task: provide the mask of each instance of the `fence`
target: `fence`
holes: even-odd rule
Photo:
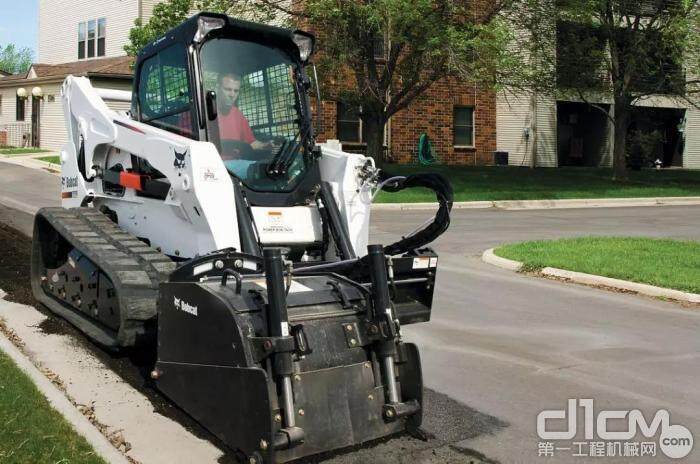
[[[13,147],[27,147],[31,145],[31,123],[12,123],[8,124],[0,124],[0,147],[6,146]]]

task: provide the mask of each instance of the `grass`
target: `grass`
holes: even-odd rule
[[[47,156],[36,158],[36,159],[54,164],[59,165],[60,163],[60,156],[56,155],[54,156]]]
[[[700,242],[663,239],[620,237],[586,237],[548,241],[533,241],[503,246],[495,250],[495,255],[525,263],[527,269],[541,269],[545,267],[552,267],[631,281],[696,293],[700,293]]]
[[[444,175],[451,181],[455,194],[455,201],[476,201],[598,198],[668,197],[687,196],[700,196],[700,171],[674,170],[657,171],[653,170],[630,171],[628,182],[615,182],[611,181],[612,171],[604,168],[543,168],[533,169],[517,167],[477,167],[386,165],[386,171],[392,174],[403,175],[420,172],[438,172]],[[378,202],[390,203],[407,202],[436,202],[434,193],[426,189],[408,189],[397,193],[381,192],[377,198]]]
[[[85,439],[74,431],[70,425],[57,411],[53,409],[27,376],[13,363],[9,357],[0,351],[0,462],[4,464],[45,463],[58,463],[105,464],[101,458],[97,456]]]
[[[37,153],[47,152],[48,150],[37,148],[15,148],[7,147],[5,148],[0,148],[0,155],[5,155],[12,156],[28,154]]]

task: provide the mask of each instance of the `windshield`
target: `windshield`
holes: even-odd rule
[[[280,50],[252,42],[216,37],[201,46],[200,57],[205,94],[210,91],[216,92],[217,118],[212,124],[210,132],[218,130],[220,153],[229,172],[239,178],[249,189],[266,192],[283,192],[293,190],[307,169],[307,162],[302,143],[308,134],[303,134],[300,122],[301,109],[295,86],[296,66],[288,55]],[[215,141],[217,136],[210,136],[210,140]]]

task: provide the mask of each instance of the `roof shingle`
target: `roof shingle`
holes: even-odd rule
[[[119,77],[133,76],[133,71],[131,68],[134,58],[127,56],[119,56],[121,57],[104,58],[78,61],[53,65],[38,63],[33,64],[31,68],[35,73],[37,78],[58,77],[64,77],[70,74],[80,76],[101,75]],[[3,82],[26,79],[29,73],[22,73],[1,78]]]

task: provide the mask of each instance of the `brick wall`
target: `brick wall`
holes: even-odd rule
[[[441,164],[460,165],[485,165],[494,163],[494,152],[497,146],[496,129],[496,96],[493,91],[477,87],[472,84],[462,82],[456,78],[446,78],[436,83],[405,109],[395,114],[387,128],[390,132],[387,156],[390,161],[401,163],[418,163],[417,150],[418,139],[422,133],[427,133]],[[473,106],[475,110],[474,121],[474,148],[454,148],[453,116],[454,106]],[[338,138],[337,129],[337,103],[332,101],[323,101],[322,106],[322,129],[317,136],[319,142]],[[345,69],[337,76],[319,76],[325,93],[329,95],[337,94],[345,86],[353,86],[355,81],[353,74]],[[324,36],[327,31],[317,29],[305,21],[300,21],[300,27],[316,34],[319,46],[322,51]],[[488,10],[489,0],[475,0],[472,6],[475,12],[482,12]],[[354,151],[363,147],[343,145],[345,150]],[[312,97],[312,106],[315,118],[316,106]]]
[[[400,163],[417,163],[417,144],[420,134],[427,133],[431,140],[436,153],[442,164],[459,165],[478,165],[493,164],[493,153],[496,149],[496,96],[492,91],[476,88],[472,85],[463,84],[453,77],[438,82],[416,100],[407,108],[394,115],[390,124],[390,143],[388,147],[388,155],[390,160]],[[471,106],[475,108],[474,122],[475,126],[475,139],[474,148],[455,148],[453,141],[453,111],[455,106]],[[336,124],[336,102],[324,101],[322,107],[323,128],[318,137],[319,142],[338,138]],[[314,115],[316,110],[314,103],[313,107]]]
[[[494,93],[461,83],[456,78],[448,78],[438,82],[416,100],[406,109],[398,113],[391,120],[391,142],[390,153],[392,158],[401,163],[417,162],[417,142],[421,133],[427,133],[431,140],[436,153],[442,164],[459,165],[481,165],[493,163],[493,153],[496,149],[496,98]],[[453,111],[455,106],[471,106],[475,108],[474,121],[474,148],[454,148]]]

